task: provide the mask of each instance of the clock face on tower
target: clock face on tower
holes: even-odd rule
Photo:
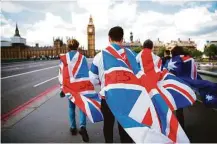
[[[91,29],[90,27],[88,30],[89,33],[92,33],[93,31],[92,27]]]

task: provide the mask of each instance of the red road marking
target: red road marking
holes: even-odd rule
[[[58,87],[60,86],[58,85],[56,85],[48,89],[36,96],[31,99],[23,104],[17,107],[9,112],[5,114],[1,115],[1,120],[5,121],[11,116],[13,116],[22,111],[29,105],[34,102],[38,100],[44,96],[48,93],[52,91]]]

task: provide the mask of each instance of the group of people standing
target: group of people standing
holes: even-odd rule
[[[135,61],[137,63],[132,67],[137,67],[133,69],[133,71],[137,77],[141,77],[141,72],[147,75],[154,76],[147,79],[156,84],[159,79],[158,73],[167,68],[171,60],[170,56],[174,57],[178,55],[183,55],[183,48],[177,46],[172,49],[170,55],[170,51],[166,50],[165,53],[165,57],[162,59],[153,53],[152,54],[152,50],[154,46],[152,41],[148,39],[144,42],[143,46],[143,50],[138,54],[137,54],[129,49],[127,49],[122,46],[124,34],[124,30],[121,27],[117,26],[110,29],[108,33],[108,37],[111,47],[107,49],[111,53],[117,56],[119,60],[124,61],[129,69],[132,69],[131,61]],[[94,58],[88,73],[89,81],[95,86],[93,87],[100,86],[102,90],[106,84],[105,75],[108,73],[105,73],[105,64],[106,60],[101,51]],[[103,115],[104,120],[103,131],[106,144],[107,143],[113,143],[113,129],[115,121],[115,117],[108,104],[107,103],[107,97],[101,94],[99,94],[101,101],[101,111]],[[70,130],[72,135],[77,135],[77,130],[75,118],[75,109],[76,105],[73,102],[73,100],[68,100],[69,106],[69,110]],[[79,132],[81,135],[84,142],[89,142],[89,137],[86,128],[86,117],[85,113],[81,110],[79,110],[79,122],[80,128]],[[133,143],[133,140],[124,129],[121,124],[118,123],[119,134],[121,143]],[[77,40],[73,39],[71,43],[68,44],[69,52],[74,52],[74,54],[70,54],[71,57],[75,56],[77,52],[79,46],[79,42]],[[181,109],[176,112],[179,121],[182,127],[184,127],[183,110]],[[59,79],[61,86],[61,88],[64,87],[62,73],[60,72],[59,75]],[[175,69],[167,69],[177,76],[181,73],[176,73]],[[77,61],[72,60],[71,65],[76,68],[77,65]],[[62,90],[60,96],[64,98],[65,94]],[[64,64],[61,61],[60,66],[60,71]],[[71,82],[77,78],[70,78]],[[116,51],[110,49],[112,46]],[[84,60],[86,64],[87,62],[86,57]],[[130,51],[131,56],[127,55]],[[113,67],[116,66],[114,62]],[[68,77],[73,77],[73,75],[71,76],[69,75]],[[148,83],[144,85],[149,85]]]

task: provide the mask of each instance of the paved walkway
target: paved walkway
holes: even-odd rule
[[[43,98],[26,107],[23,111],[18,113],[17,115],[12,118],[8,119],[6,122],[2,123],[2,138],[1,142],[20,143],[78,143],[82,142],[80,135],[72,136],[69,131],[68,117],[67,112],[68,107],[67,98],[59,98],[59,90],[56,89],[48,94]],[[193,107],[188,108],[184,110],[185,114],[186,130],[188,135],[192,142],[217,142],[217,111],[210,109],[204,107],[201,103],[197,102]],[[104,139],[102,129],[102,122],[93,124],[88,121],[87,124],[87,129],[90,138],[90,142],[95,143],[103,143]],[[117,125],[115,125],[114,134],[114,142],[120,142],[118,133],[117,129]]]
[[[18,143],[16,142],[23,143],[73,143],[78,143],[82,142],[81,135],[72,136],[69,131],[68,114],[68,102],[66,98],[60,98],[59,95],[58,90],[56,90],[45,96],[46,98],[41,99],[37,102],[35,102],[29,106],[23,111],[17,114],[14,118],[10,119],[5,123],[3,123],[2,128],[2,138],[1,142]],[[88,119],[87,124],[87,130],[90,138],[90,142],[95,143],[97,142],[102,143],[104,142],[104,139],[102,130],[103,122],[92,124]],[[117,131],[117,126],[115,126],[114,138],[115,142],[119,142],[119,139]],[[76,117],[77,121],[78,123],[78,117]],[[76,112],[78,113],[78,109]]]

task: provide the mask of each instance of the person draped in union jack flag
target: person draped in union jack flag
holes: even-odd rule
[[[109,36],[110,45],[103,49],[94,59],[91,67],[90,74],[93,83],[101,84],[101,89],[100,94],[103,98],[102,103],[102,110],[104,117],[104,127],[103,129],[105,138],[105,142],[113,142],[113,135],[114,117],[120,125],[132,139],[122,139],[121,142],[150,143],[170,143],[174,142],[177,143],[184,142],[188,144],[189,140],[170,108],[161,96],[154,85],[150,77],[148,78],[140,69],[136,60],[136,56],[130,49],[122,47],[123,35],[123,29],[118,26],[110,29]]]
[[[93,62],[91,66],[89,74],[92,82],[95,86],[100,85],[101,85],[101,90],[106,85],[104,77],[105,77],[104,62],[107,59],[104,59],[102,51],[94,57]],[[101,107],[104,119],[104,124],[103,129],[105,141],[107,143],[113,143],[113,130],[115,119],[115,118],[110,109],[106,101],[104,96],[102,96]],[[113,27],[115,28],[111,28],[108,35],[109,35],[109,42],[117,47],[120,47],[123,40],[123,37],[124,33],[122,28],[120,27]],[[124,130],[122,126],[118,123],[118,126],[121,143],[131,143],[132,141],[132,140],[129,136]],[[124,50],[123,47],[121,52],[123,55],[124,58],[126,55],[124,56]]]
[[[68,41],[68,46],[69,52],[60,56],[61,61],[60,64],[59,76],[59,80],[61,87],[61,91],[60,95],[61,97],[65,97],[65,96],[69,91],[67,88],[74,91],[75,92],[79,92],[79,87],[76,87],[76,80],[80,79],[86,75],[88,74],[88,70],[87,65],[86,58],[80,54],[77,50],[79,45],[79,42],[75,39],[73,39]],[[68,96],[69,110],[70,130],[70,131],[72,135],[76,135],[77,133],[76,123],[75,112],[76,104],[72,102],[75,100],[74,94],[72,97],[70,93]],[[86,116],[84,112],[80,109],[79,112],[79,120],[80,128],[79,133],[81,134],[83,141],[87,142],[89,141],[89,137],[86,128]],[[82,59],[86,65],[81,68],[84,68],[82,73],[77,72],[79,71],[78,67],[82,65],[78,63],[80,62],[81,64]],[[73,71],[74,73],[78,73],[81,75],[73,75]],[[72,71],[72,73],[71,73],[67,71]],[[84,84],[80,84],[81,87]],[[79,85],[78,82],[77,85]]]
[[[184,127],[184,123],[183,112],[182,108],[192,105],[195,101],[196,100],[196,96],[192,88],[188,86],[188,84],[181,79],[178,78],[174,75],[170,73],[165,69],[164,68],[162,72],[161,70],[162,64],[161,58],[152,53],[153,46],[154,46],[152,41],[148,39],[144,42],[143,46],[143,50],[137,55],[137,62],[140,66],[142,71],[146,74],[146,78],[150,83],[145,87],[150,87],[150,90],[151,89],[156,88],[168,105],[172,111],[176,110],[176,115],[183,129]],[[152,87],[149,86],[151,86],[151,81],[152,83]],[[164,64],[165,66],[165,61]]]
[[[143,49],[136,57],[138,63],[140,63],[139,66],[140,66],[142,71],[147,74],[150,73],[150,74],[153,73],[157,73],[161,71],[162,63],[162,61],[160,57],[156,55],[152,52],[153,46],[154,46],[152,41],[149,39],[148,39],[144,42],[143,47]],[[142,62],[141,58],[144,58]]]
[[[177,46],[176,46],[171,50],[172,56],[167,66],[165,66],[169,71],[189,84],[196,92],[201,97],[204,104],[208,107],[210,107],[217,108],[217,83],[213,83],[206,80],[202,80],[202,79],[198,73],[197,72],[197,68],[194,59],[185,52],[184,51],[183,47]]]

